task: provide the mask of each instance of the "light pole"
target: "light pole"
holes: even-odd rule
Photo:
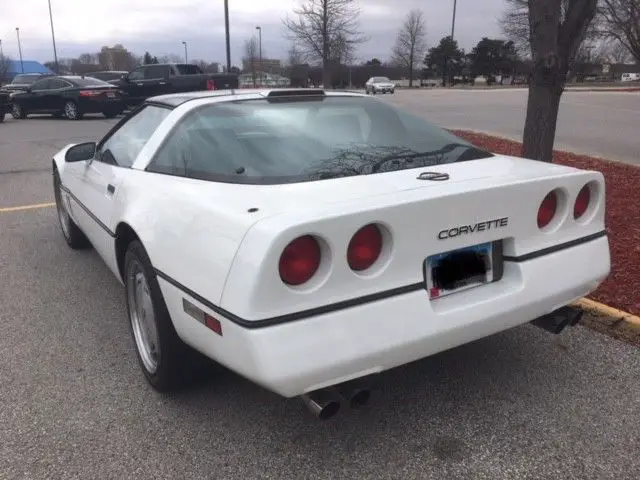
[[[184,44],[185,56],[185,63],[188,63],[187,47],[187,43],[184,41],[182,41],[183,46]]]
[[[224,5],[225,25],[226,47],[226,55],[227,69],[227,73],[230,73],[231,68],[230,49],[229,21],[229,15],[228,0],[224,0]]]
[[[49,13],[52,37],[54,55],[54,59],[56,72],[58,74],[60,74],[58,61],[57,56],[57,52],[55,40],[54,28],[53,24],[52,15],[51,0],[48,0]]]
[[[24,69],[22,56],[20,39],[19,32],[19,27],[16,27],[17,39],[18,40],[19,54],[21,66],[21,70],[23,74],[24,73]]]
[[[263,68],[262,61],[262,37],[261,33],[262,31],[261,26],[256,26],[256,28],[259,32],[259,58],[260,78],[260,85],[262,88],[262,81],[263,83],[262,76],[262,66]]]

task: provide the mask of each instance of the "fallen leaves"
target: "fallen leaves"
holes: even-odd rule
[[[615,162],[600,158],[560,151],[555,151],[553,161],[557,163],[583,169],[601,171],[605,177],[606,185],[606,224],[610,242],[612,269],[608,278],[589,298],[636,315],[640,315],[640,167]],[[495,153],[516,156],[522,156],[522,143],[479,133],[452,129],[453,133],[480,147]]]

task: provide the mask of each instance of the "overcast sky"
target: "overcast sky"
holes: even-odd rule
[[[184,54],[183,41],[187,41],[189,60],[200,59],[225,63],[225,41],[223,0],[51,0],[58,54],[60,58],[75,57],[84,52],[96,52],[104,45],[119,43],[141,56],[146,49],[154,55]],[[411,8],[422,8],[426,20],[429,47],[438,42],[441,37],[450,33],[454,0],[359,0],[361,30],[370,40],[357,51],[357,60],[362,61],[375,57],[387,59],[402,19]],[[243,41],[256,33],[255,26],[262,25],[263,53],[265,57],[285,59],[289,43],[284,37],[282,19],[304,0],[229,0],[232,64],[240,65]],[[47,0],[1,0],[0,15],[0,37],[4,54],[18,60],[17,36],[15,28],[19,26],[23,60],[31,59],[43,62],[53,59],[53,52]],[[482,36],[496,37],[501,35],[496,21],[504,6],[504,0],[458,0],[455,36],[462,48],[471,49]]]

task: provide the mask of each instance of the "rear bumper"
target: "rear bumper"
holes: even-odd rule
[[[119,112],[125,109],[125,101],[120,97],[112,100],[83,98],[79,102],[79,110],[83,113]]]
[[[610,272],[609,239],[605,236],[580,245],[521,262],[506,262],[502,281],[430,302],[424,289],[287,323],[261,328],[246,328],[220,316],[161,277],[159,281],[177,331],[183,340],[202,353],[265,388],[286,397],[290,397],[363,376],[381,372],[490,335],[523,324],[555,310],[594,291]],[[223,335],[219,336],[184,312],[182,303],[184,298],[221,321]]]

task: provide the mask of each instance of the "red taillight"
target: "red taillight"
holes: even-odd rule
[[[83,90],[79,92],[80,97],[81,96],[95,96],[99,95],[105,91],[95,90]]]
[[[213,80],[212,79],[208,79],[206,85],[206,89],[209,90],[214,90],[215,88],[215,84]]]
[[[372,266],[379,257],[382,249],[382,235],[378,227],[372,223],[363,227],[354,234],[348,246],[347,255],[348,264],[352,270],[359,271],[365,270]]]
[[[557,197],[556,193],[552,191],[545,197],[540,205],[538,212],[537,219],[537,223],[539,228],[543,228],[549,224],[555,216],[557,208]]]
[[[580,218],[585,213],[589,206],[590,200],[591,195],[589,186],[585,185],[580,191],[576,199],[574,206],[574,219]]]
[[[288,244],[280,256],[279,267],[280,276],[283,282],[290,285],[299,285],[304,283],[313,277],[320,265],[321,253],[320,247],[317,241],[310,235],[306,235],[297,238]]]

